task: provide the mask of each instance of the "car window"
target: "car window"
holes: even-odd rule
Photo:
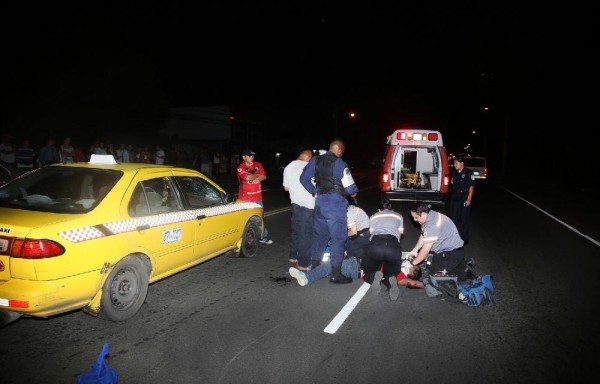
[[[128,205],[128,211],[131,216],[137,217],[181,210],[182,206],[176,194],[170,179],[166,177],[162,177],[143,181],[138,183],[132,195],[132,197]]]
[[[200,208],[223,204],[224,200],[223,194],[203,179],[199,177],[177,177],[176,180],[188,204],[193,208]]]
[[[40,211],[58,213],[85,213],[96,207],[114,186],[122,176],[122,171],[87,168],[48,166],[31,172],[0,188],[0,206],[35,211]]]
[[[471,166],[472,167],[485,167],[485,159],[481,158],[465,158],[465,166],[467,167]]]

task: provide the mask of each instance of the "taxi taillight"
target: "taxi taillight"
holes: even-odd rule
[[[16,300],[8,300],[8,305],[9,307],[22,308],[27,308],[29,307],[29,303],[28,301]]]
[[[58,256],[63,254],[65,250],[60,244],[50,240],[26,239],[14,239],[11,249],[10,257],[35,259],[42,258],[48,258]]]

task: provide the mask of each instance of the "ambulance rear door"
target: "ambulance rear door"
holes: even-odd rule
[[[436,131],[422,130],[404,130],[397,130],[389,136],[380,183],[382,194],[391,200],[400,201],[427,201],[435,203],[445,203],[448,195],[449,171],[447,156],[440,133]]]

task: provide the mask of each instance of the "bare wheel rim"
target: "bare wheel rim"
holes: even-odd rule
[[[127,266],[120,269],[115,275],[111,283],[110,290],[110,301],[113,307],[120,310],[126,310],[136,303],[141,293],[140,287],[141,285],[141,277],[138,271],[132,267]]]

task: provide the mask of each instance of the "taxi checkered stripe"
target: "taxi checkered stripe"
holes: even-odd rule
[[[257,204],[249,202],[230,204],[214,207],[160,214],[111,222],[92,226],[88,226],[67,231],[59,232],[59,236],[73,243],[77,243],[117,234],[136,231],[139,226],[146,225],[153,227],[193,220],[202,215],[209,217],[216,216],[247,209],[253,209],[261,206]]]

